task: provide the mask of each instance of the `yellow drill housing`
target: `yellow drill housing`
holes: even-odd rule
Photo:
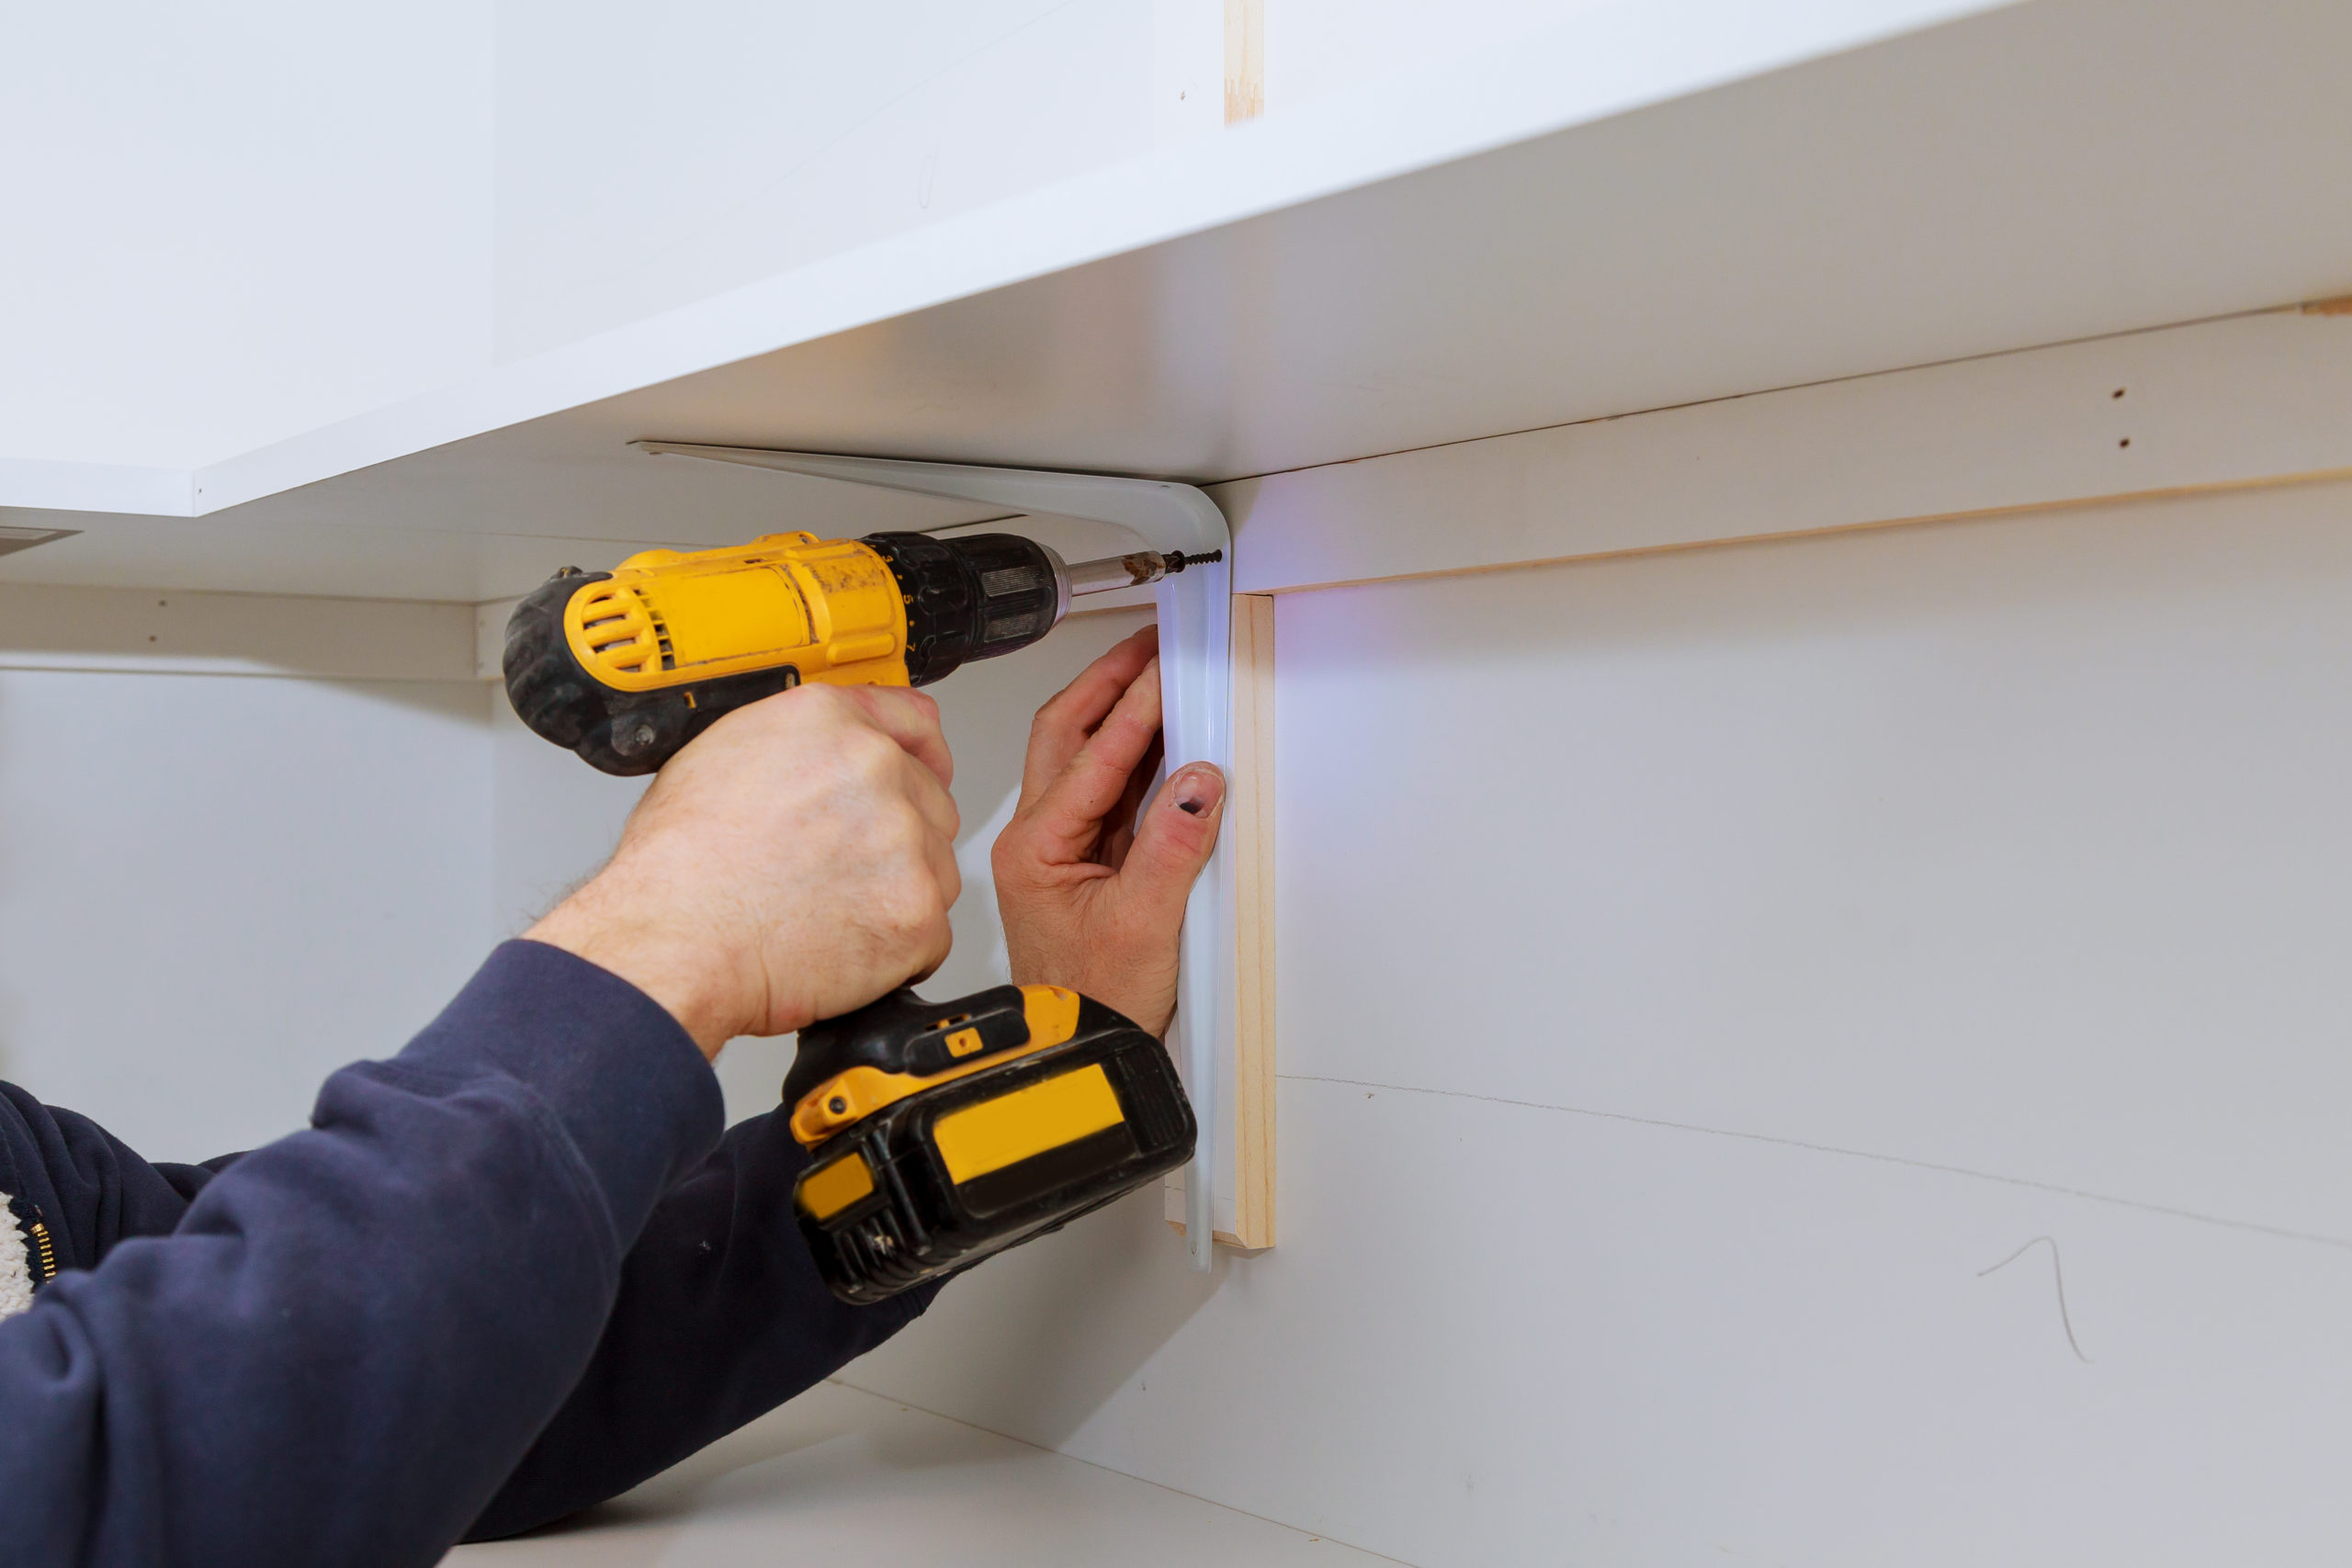
[[[854,538],[820,541],[811,533],[763,535],[744,546],[689,552],[657,548],[630,556],[608,576],[567,596],[561,626],[570,652],[594,679],[620,692],[647,692],[791,665],[800,682],[906,684],[907,598],[888,563],[873,547]]]
[[[640,551],[608,573],[561,570],[520,603],[508,625],[504,666],[509,698],[526,725],[610,773],[650,773],[726,711],[803,683],[924,685],[971,660],[1006,654],[1043,637],[1065,613],[1072,589],[1063,564],[1049,547],[1015,535],[981,535],[945,539],[900,532],[828,541],[808,533],[778,533],[726,549]]]

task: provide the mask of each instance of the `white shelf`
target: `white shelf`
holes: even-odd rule
[[[458,1548],[447,1561],[454,1567],[515,1568],[540,1562],[586,1568],[661,1562],[680,1568],[711,1568],[782,1562],[952,1563],[960,1568],[1050,1568],[1115,1563],[1134,1568],[1311,1564],[1325,1568],[1395,1562],[845,1386],[828,1382],[583,1517],[528,1539]]]
[[[581,541],[721,542],[789,520],[831,528],[951,520],[933,503],[848,512],[849,492],[642,458],[625,445],[637,436],[1173,477],[1205,482],[2257,308],[2352,289],[2352,205],[2327,198],[2352,148],[2352,104],[2334,64],[2352,51],[2352,9],[2276,0],[2049,0],[2001,8],[1889,0],[1754,6],[1724,0],[1599,6],[1414,84],[1406,100],[1392,79],[965,214],[186,475],[24,463],[0,467],[9,521],[81,523],[85,536],[8,559],[0,574],[24,581],[131,581],[152,566],[176,585],[488,598],[519,590]],[[105,510],[205,517],[198,548],[185,529],[98,521]]]

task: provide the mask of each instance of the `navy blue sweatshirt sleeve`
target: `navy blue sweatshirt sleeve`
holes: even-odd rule
[[[550,947],[516,942],[500,948],[456,1000],[396,1058],[339,1071],[322,1089],[310,1129],[237,1158],[223,1169],[147,1166],[94,1128],[12,1094],[0,1111],[11,1199],[56,1245],[59,1273],[0,1328],[0,1468],[13,1563],[429,1564],[474,1521],[563,1404],[598,1348],[629,1251],[662,1193],[700,1165],[720,1132],[718,1085],[690,1040],[662,1008],[617,977]]]
[[[614,1495],[780,1404],[883,1341],[926,1307],[939,1287],[932,1283],[871,1306],[844,1305],[823,1285],[791,1212],[792,1186],[807,1159],[781,1111],[738,1123],[717,1150],[663,1198],[624,1265],[620,1295],[594,1359],[562,1408],[469,1532],[469,1540],[514,1535]]]

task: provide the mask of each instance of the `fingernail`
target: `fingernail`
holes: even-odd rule
[[[1195,763],[1180,770],[1173,779],[1173,802],[1178,808],[1191,815],[1201,816],[1212,811],[1221,799],[1224,792],[1224,782],[1218,771],[1211,764]]]

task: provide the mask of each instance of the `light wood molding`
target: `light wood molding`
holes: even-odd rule
[[[1258,118],[1264,111],[1263,30],[1262,0],[1225,0],[1224,54],[1225,123],[1233,124]]]
[[[1241,594],[1233,599],[1233,776],[1229,784],[1234,829],[1236,1025],[1234,1075],[1238,1245],[1254,1248],[1272,1247],[1275,1239],[1275,952],[1274,936],[1275,604],[1271,595]]]

